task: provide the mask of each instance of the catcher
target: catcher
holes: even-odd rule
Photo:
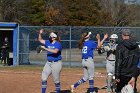
[[[120,91],[124,89],[122,88],[127,85],[130,80],[133,76],[134,71],[137,69],[137,66],[139,58],[137,52],[138,54],[139,49],[138,45],[132,38],[131,31],[128,29],[122,29],[122,42],[121,42],[117,45],[116,54],[115,70],[115,76],[117,84],[117,88],[116,92],[118,93],[122,92]],[[135,79],[134,89],[134,93],[137,93],[136,83],[137,79],[137,76]]]
[[[101,54],[107,52],[106,63],[107,77],[106,82],[107,80],[107,92],[110,93],[114,91],[115,87],[114,81],[115,79],[114,72],[115,74],[115,62],[116,48],[118,44],[117,45],[117,41],[118,37],[117,34],[112,34],[109,39],[109,43],[105,44],[104,45],[99,51],[98,49],[98,53]]]

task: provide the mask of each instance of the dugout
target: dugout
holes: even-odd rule
[[[0,48],[2,45],[3,40],[4,42],[4,37],[8,37],[9,45],[9,64],[10,62],[9,66],[10,65],[16,66],[19,65],[18,58],[18,45],[17,47],[18,43],[18,38],[17,40],[18,36],[18,27],[19,27],[17,23],[2,22],[0,22]]]

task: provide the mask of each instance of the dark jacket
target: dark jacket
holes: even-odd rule
[[[137,68],[136,71],[134,71],[133,77],[138,77],[140,74],[140,68]]]
[[[138,54],[139,54],[139,63],[138,63],[136,71],[134,71],[133,77],[138,77],[140,74],[140,50]]]
[[[116,55],[115,70],[115,75],[116,79],[119,79],[120,76],[132,77],[134,72],[135,71],[136,71],[139,58],[138,57],[138,53],[139,49],[138,44],[134,41],[130,39],[128,40],[124,40],[120,43],[118,45],[116,51]]]

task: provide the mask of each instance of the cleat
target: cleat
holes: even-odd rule
[[[74,93],[74,88],[75,90],[74,85],[72,85],[70,86],[71,92],[72,93]]]
[[[93,92],[89,92],[92,93],[97,93],[95,91]]]

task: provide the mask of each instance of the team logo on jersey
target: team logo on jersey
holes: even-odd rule
[[[48,48],[53,49],[55,49],[55,46],[48,46]]]

